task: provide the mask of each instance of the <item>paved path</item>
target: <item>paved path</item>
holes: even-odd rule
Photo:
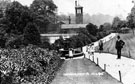
[[[96,63],[94,63],[89,60],[85,58],[80,58],[76,59],[70,59],[65,61],[61,69],[57,74],[55,78],[52,82],[52,84],[122,84],[117,80],[113,78],[113,77],[106,73],[102,71],[103,70],[94,64]]]

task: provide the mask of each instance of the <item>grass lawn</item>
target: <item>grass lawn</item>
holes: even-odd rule
[[[125,45],[123,49],[122,50],[122,56],[129,57],[135,59],[135,35],[132,34],[134,33],[129,33],[127,34],[119,34],[121,38],[125,43]],[[107,52],[114,54],[118,54],[116,52],[115,45],[117,38],[116,37],[111,40],[105,43],[103,49],[104,47],[104,51],[102,52],[106,52],[109,53]],[[97,51],[97,48],[96,49]]]

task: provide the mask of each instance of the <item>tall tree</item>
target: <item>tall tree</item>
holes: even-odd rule
[[[50,19],[55,18],[54,15],[55,17],[55,12],[57,7],[52,0],[34,0],[30,7],[31,10],[39,15],[44,15],[45,19],[46,18],[51,22],[53,21]]]
[[[36,17],[36,21],[35,22],[39,28],[40,33],[46,33],[48,29],[49,24],[51,23],[55,23],[55,11],[57,7],[52,0],[34,0],[32,4],[30,6],[30,10],[31,10],[35,13]]]
[[[7,6],[9,6],[11,2],[11,0],[0,0],[0,18],[4,16],[4,12]]]
[[[114,17],[112,24],[113,31],[114,29],[117,33],[119,31],[120,27],[119,28],[120,21],[121,21],[119,17]]]
[[[30,11],[28,7],[24,6],[18,2],[17,1],[13,1],[15,2],[12,2],[12,4],[6,8],[5,15],[6,21],[7,21],[6,25],[8,26],[7,33],[22,34],[23,34],[24,27],[26,26],[28,22],[32,22],[33,21],[33,17],[31,15]]]
[[[128,27],[132,29],[134,35],[135,22],[135,6],[131,9],[131,13],[127,16],[127,20],[128,22],[127,23]]]

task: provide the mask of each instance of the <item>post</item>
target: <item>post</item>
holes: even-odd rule
[[[89,60],[91,60],[90,57],[89,53],[88,56],[89,54]]]
[[[104,64],[104,71],[106,71],[106,64]]]
[[[71,17],[69,15],[69,24],[71,24]]]
[[[83,47],[81,47],[81,51],[83,52]]]
[[[129,59],[131,57],[130,50],[128,51],[129,53]]]
[[[94,61],[94,55],[93,57],[93,63]]]
[[[84,54],[84,58],[86,58],[85,55],[86,57],[85,53],[82,54]]]
[[[122,82],[121,74],[120,70],[119,72],[120,82]]]
[[[72,58],[73,58],[73,51],[71,50],[74,50],[70,48],[69,51],[69,57]]]
[[[97,57],[97,67],[99,65],[99,61]]]

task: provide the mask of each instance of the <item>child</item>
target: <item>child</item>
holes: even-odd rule
[[[94,56],[95,48],[93,42],[91,45],[90,43],[87,49],[87,51],[89,55],[89,60],[90,58],[90,56]]]
[[[93,42],[90,47],[90,55],[94,56],[95,48]]]

